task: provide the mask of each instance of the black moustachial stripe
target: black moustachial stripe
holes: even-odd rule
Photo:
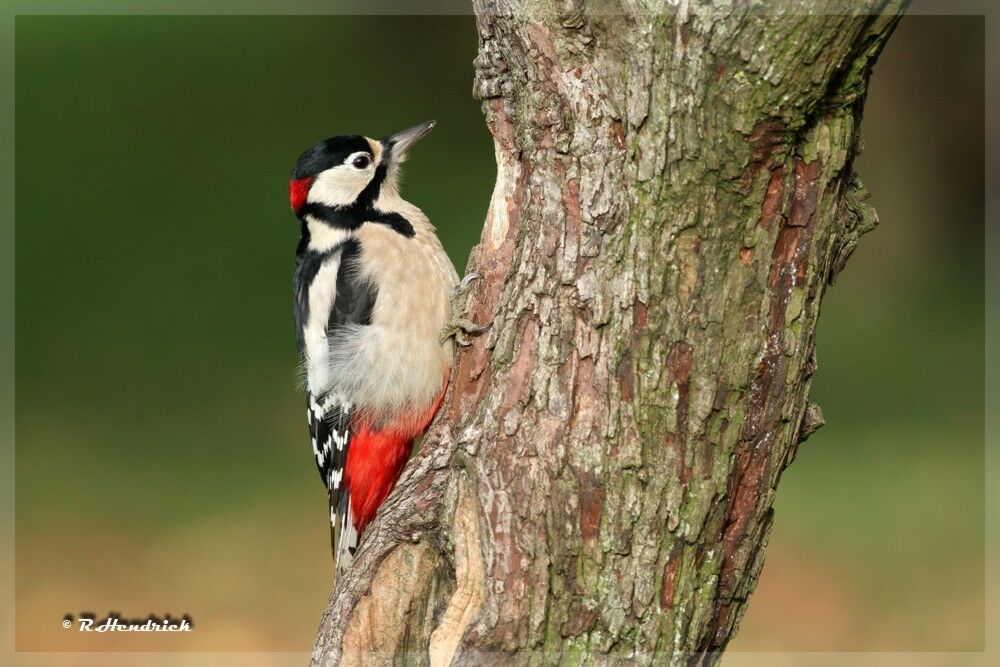
[[[306,215],[311,215],[318,220],[322,221],[336,228],[351,230],[356,229],[366,222],[386,225],[398,233],[408,238],[415,236],[415,231],[411,223],[404,217],[397,213],[386,213],[373,208],[362,208],[356,203],[349,206],[339,207],[333,207],[313,202],[308,202],[300,209],[299,214],[304,221]]]

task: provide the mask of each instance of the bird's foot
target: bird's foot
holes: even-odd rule
[[[474,272],[465,276],[454,289],[451,300],[451,317],[441,335],[441,343],[445,342],[450,338],[454,338],[457,344],[464,347],[471,345],[470,335],[478,334],[490,327],[491,323],[479,325],[469,320],[463,316],[466,302],[473,281],[482,278],[479,274]]]
[[[441,343],[445,342],[450,338],[454,338],[457,344],[464,347],[473,344],[468,335],[478,334],[489,328],[490,324],[480,325],[463,318],[454,318],[446,326],[441,336]]]

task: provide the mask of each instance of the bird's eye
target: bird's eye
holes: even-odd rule
[[[354,159],[352,163],[355,168],[360,169],[364,169],[368,167],[370,163],[370,158],[366,155],[360,155]]]

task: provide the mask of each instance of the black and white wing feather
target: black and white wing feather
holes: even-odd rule
[[[338,394],[336,389],[329,389],[321,394],[314,393],[314,387],[307,388],[307,414],[313,451],[319,472],[329,493],[332,551],[338,572],[348,567],[353,557],[359,537],[354,528],[350,502],[350,490],[344,474],[351,441],[351,426],[352,406],[349,397]],[[346,325],[369,325],[377,293],[375,286],[360,279],[357,265],[361,247],[356,240],[348,239],[338,248],[339,262],[336,277],[335,294],[326,323],[327,341],[335,340],[337,329]],[[304,309],[308,318],[320,314],[309,312],[307,303]],[[309,292],[307,285],[304,290],[297,288],[297,292]]]
[[[332,550],[335,563],[340,570],[347,566],[357,545],[357,536],[354,531],[350,510],[349,491],[343,479],[350,439],[351,405],[341,398],[330,393],[317,397],[307,391],[307,415],[313,452],[320,475],[328,491],[329,499]]]

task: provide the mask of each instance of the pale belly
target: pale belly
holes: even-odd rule
[[[441,336],[450,316],[450,295],[455,283],[454,268],[424,263],[420,272],[413,275],[395,275],[391,272],[379,271],[378,293],[370,325],[346,325],[324,341],[323,345],[308,355],[310,377],[321,378],[322,391],[335,393],[341,400],[381,421],[388,421],[424,410],[437,399],[452,363],[452,345],[450,341],[441,342]],[[403,262],[401,269],[422,265]]]

